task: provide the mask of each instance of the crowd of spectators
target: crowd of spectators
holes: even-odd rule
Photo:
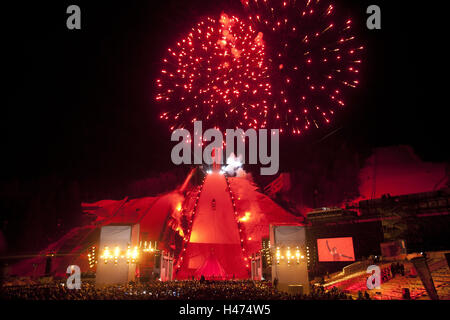
[[[384,283],[392,279],[397,275],[402,274],[400,275],[405,276],[405,269],[404,264],[400,264],[399,262],[395,263],[391,263],[390,267],[386,267],[381,270],[382,283],[383,282]]]
[[[405,269],[404,264],[400,264],[399,262],[395,263],[392,263],[390,267],[391,272],[393,279],[397,274],[401,274],[403,277],[405,274]]]
[[[390,280],[391,278],[392,280],[392,276],[391,273],[390,268],[386,267],[382,269],[381,270],[381,277],[382,283],[384,283]]]
[[[17,299],[28,300],[177,300],[221,300],[225,299],[238,300],[341,300],[353,299],[336,288],[328,291],[318,286],[312,286],[309,295],[292,295],[278,290],[268,281],[248,281],[169,281],[165,282],[155,281],[144,283],[131,283],[127,285],[114,285],[97,288],[93,283],[83,282],[80,289],[67,289],[64,283],[54,282],[47,284],[38,284],[3,287],[1,291],[1,300]]]

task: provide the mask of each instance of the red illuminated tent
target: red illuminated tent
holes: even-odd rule
[[[199,278],[203,275],[206,279],[218,279],[220,280],[228,278],[226,272],[217,259],[213,252],[212,251],[209,257],[200,268],[197,269],[195,273],[195,278]]]

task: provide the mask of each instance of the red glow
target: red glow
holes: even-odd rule
[[[284,129],[298,135],[301,127],[309,128],[312,120],[317,128],[332,121],[333,111],[326,115],[314,111],[314,106],[321,106],[331,111],[345,104],[347,88],[355,88],[360,79],[348,78],[359,73],[353,66],[361,61],[361,46],[350,29],[351,20],[340,15],[333,5],[317,1],[298,2],[282,1],[270,5],[253,0],[243,3],[249,14],[248,20],[222,14],[219,21],[209,18],[199,22],[172,48],[168,49],[168,56],[164,58],[161,79],[157,80],[157,101],[163,104],[166,110],[160,118],[170,122],[170,129],[189,126],[195,119],[202,120],[207,127],[243,126],[242,119],[251,128],[268,127]],[[329,92],[340,86],[344,94],[337,100]],[[305,107],[311,109],[307,117],[299,112]],[[309,100],[306,106],[300,99],[305,100],[305,94]]]
[[[244,113],[250,120],[257,120],[268,107],[267,102],[271,89],[265,57],[263,34],[254,30],[250,25],[234,16],[230,17],[223,13],[218,21],[212,18],[208,18],[198,23],[182,40],[178,42],[175,50],[169,50],[172,54],[163,60],[164,69],[161,71],[162,77],[157,83],[158,92],[156,96],[156,101],[171,101],[166,105],[169,111],[165,111],[163,119],[168,120],[173,124],[171,128],[178,128],[190,124],[195,118],[199,118],[209,127],[216,127],[220,129],[223,125],[223,119],[227,118],[236,124],[240,122]]]
[[[325,115],[321,112],[315,112],[315,105],[325,107],[331,111],[340,106],[345,105],[344,99],[346,95],[337,100],[331,97],[330,91],[340,86],[347,95],[347,89],[354,88],[359,81],[348,77],[359,72],[354,71],[354,64],[360,62],[360,52],[354,48],[362,48],[350,30],[351,19],[340,15],[339,10],[329,3],[318,1],[287,1],[273,2],[269,5],[256,0],[246,1],[244,5],[247,9],[254,27],[265,34],[267,53],[267,58],[273,61],[273,65],[268,64],[270,72],[270,78],[274,92],[282,94],[273,94],[269,103],[278,107],[274,118],[268,113],[267,120],[269,125],[273,127],[286,128],[288,132],[299,134],[301,127],[309,128],[309,122],[314,121],[316,127],[330,123],[334,112]],[[312,110],[307,117],[300,112],[305,107]],[[352,68],[353,74],[345,73],[340,71]],[[308,103],[306,106],[300,101],[305,99],[306,95]],[[339,54],[343,52],[351,52],[351,56]],[[324,80],[329,84],[334,86],[325,85]],[[316,18],[320,15],[321,19]]]

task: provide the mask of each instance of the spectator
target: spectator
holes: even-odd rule
[[[33,284],[4,287],[1,293],[1,300],[97,300],[170,300],[176,299],[189,300],[233,299],[238,300],[299,300],[303,299],[312,300],[344,300],[352,298],[335,288],[327,291],[322,287],[312,286],[310,294],[306,295],[291,295],[277,290],[271,286],[269,281],[256,282],[248,280],[237,280],[233,281],[210,281],[203,283],[199,281],[170,281],[166,282],[154,281],[146,283],[131,283],[127,285],[114,285],[98,288],[88,282],[83,282],[80,290],[68,290],[63,283],[54,282],[49,284]]]
[[[357,300],[363,300],[363,298],[364,300],[363,295],[362,293],[359,289],[358,294]]]

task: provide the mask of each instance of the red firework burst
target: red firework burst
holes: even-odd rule
[[[359,83],[358,77],[360,70],[362,45],[361,47],[352,31],[352,20],[335,14],[335,6],[324,0],[241,0],[250,14],[249,18],[257,31],[263,33],[266,46],[266,55],[269,62],[269,71],[272,87],[272,95],[267,119],[267,125],[274,128],[284,129],[294,134],[298,134],[311,127],[318,127],[331,121],[336,110],[346,105],[344,98],[348,88],[355,88]]]
[[[159,117],[170,122],[170,129],[182,128],[197,120],[202,120],[205,127],[227,128],[242,127],[260,128],[265,126],[269,105],[271,90],[265,56],[265,46],[262,39],[262,34],[257,32],[252,25],[241,20],[236,17],[222,14],[219,21],[208,17],[199,23],[173,47],[168,49],[167,56],[163,60],[163,65],[160,78],[156,80],[157,90],[156,100],[164,104],[165,110]]]

